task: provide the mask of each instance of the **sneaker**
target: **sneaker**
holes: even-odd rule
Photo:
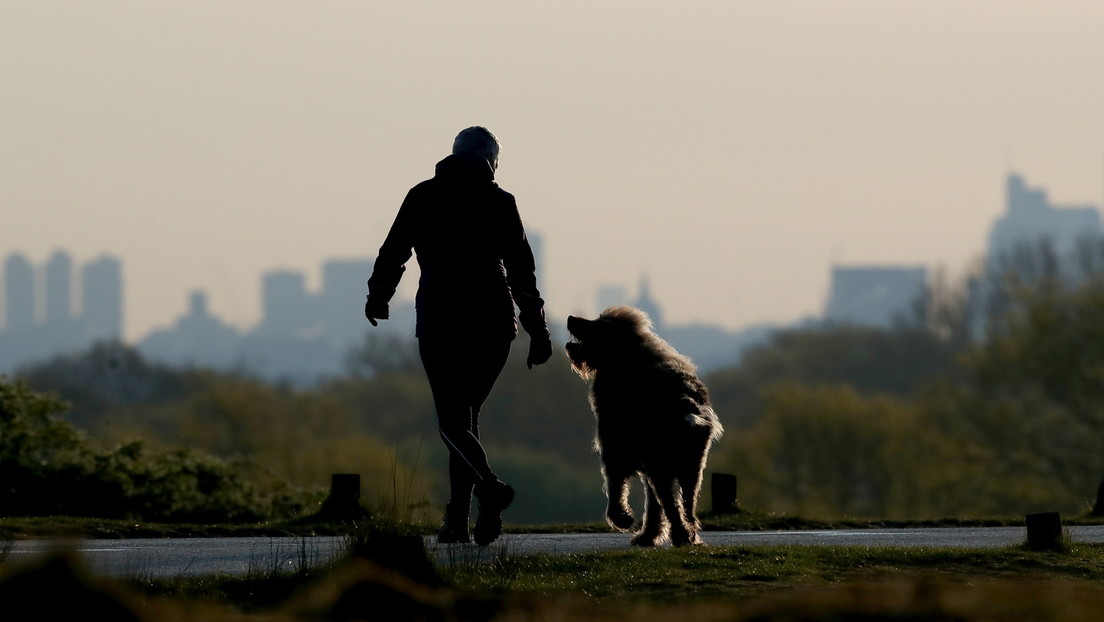
[[[446,512],[443,519],[442,525],[437,534],[437,542],[440,544],[463,544],[470,543],[471,539],[469,534],[468,523],[468,512],[454,512],[450,506],[446,504]]]
[[[513,488],[503,482],[496,480],[491,482],[476,484],[475,495],[479,502],[479,512],[474,529],[474,541],[481,546],[485,546],[495,541],[502,534],[503,524],[501,513],[512,503],[515,494]]]
[[[437,544],[466,544],[471,542],[469,531],[467,525],[457,525],[450,523],[446,520],[437,533]]]

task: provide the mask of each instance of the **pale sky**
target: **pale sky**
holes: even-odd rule
[[[517,197],[526,228],[543,236],[542,278],[550,317],[594,312],[596,288],[619,283],[634,292],[645,275],[668,323],[709,323],[735,329],[762,322],[787,322],[823,311],[832,264],[908,264],[959,272],[983,252],[988,229],[1003,209],[1004,175],[1016,170],[1060,203],[1100,203],[1104,185],[1104,4],[1098,0],[1056,1],[997,0],[697,1],[418,2],[249,0],[13,0],[0,4],[0,255],[20,252],[39,265],[56,249],[68,250],[78,265],[107,252],[124,260],[127,337],[133,340],[177,320],[192,289],[206,289],[212,312],[242,329],[259,320],[261,272],[274,269],[299,269],[316,288],[326,258],[373,258],[408,188],[429,176],[459,129],[476,124],[489,127],[503,142],[498,182]],[[399,294],[411,297],[418,272],[413,263]]]

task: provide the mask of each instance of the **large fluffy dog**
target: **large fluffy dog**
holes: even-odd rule
[[[696,507],[704,469],[710,447],[724,431],[711,406],[707,389],[697,376],[694,364],[654,333],[647,314],[630,306],[609,307],[595,321],[569,315],[567,326],[573,340],[565,345],[573,369],[590,384],[590,403],[597,420],[595,448],[600,454],[608,504],[605,517],[613,528],[627,532],[635,522],[628,502],[630,478],[638,474],[645,487],[645,506],[642,527],[631,539],[633,545],[653,546],[669,537],[673,545],[701,544]]]

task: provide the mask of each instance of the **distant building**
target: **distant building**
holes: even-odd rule
[[[58,325],[70,322],[72,318],[72,260],[68,253],[57,251],[49,259],[45,266],[45,296],[44,301],[45,323],[53,325]]]
[[[1051,203],[1044,189],[1028,187],[1021,175],[1013,173],[1006,178],[1006,211],[991,227],[985,259],[985,276],[971,290],[971,307],[980,310],[970,323],[974,338],[983,338],[992,327],[992,321],[1008,312],[1016,303],[1016,295],[1005,277],[1014,273],[1020,282],[1029,283],[1041,278],[1058,277],[1071,284],[1079,282],[1089,273],[1101,271],[1099,250],[1104,234],[1098,209],[1090,204],[1058,205]]]
[[[15,333],[30,330],[36,324],[35,299],[35,277],[34,270],[30,262],[21,254],[12,254],[5,260],[4,279],[5,305],[5,333]]]
[[[328,260],[322,265],[322,283],[319,292],[308,291],[305,276],[299,272],[284,270],[265,272],[262,277],[262,318],[257,330],[265,335],[299,339],[323,339],[333,347],[344,348],[361,340],[367,325],[363,313],[364,302],[367,291],[367,281],[371,274],[373,261],[364,259]]]
[[[647,313],[657,334],[685,356],[691,358],[700,371],[705,373],[718,368],[737,365],[748,350],[766,341],[775,328],[765,325],[750,327],[740,331],[729,331],[720,327],[700,324],[674,325],[667,323],[661,306],[652,294],[649,280],[646,275],[640,279],[637,296],[633,299],[624,286],[613,284],[603,286],[598,289],[596,297],[598,308],[595,315],[612,306],[623,305],[635,306]]]
[[[305,276],[301,273],[285,270],[265,272],[262,276],[262,319],[258,330],[267,333],[287,335],[300,335],[308,330],[314,314],[312,302],[305,285]]]
[[[597,303],[596,315],[610,307],[620,305],[629,304],[629,296],[627,288],[621,285],[604,285],[599,288],[596,295]]]
[[[643,276],[639,282],[638,293],[635,299],[631,298],[627,288],[621,285],[612,284],[599,287],[596,294],[597,307],[594,316],[613,306],[626,305],[638,308],[646,313],[654,326],[658,329],[663,323],[663,315],[660,306],[652,296],[648,276]]]
[[[206,312],[206,299],[193,294],[190,311],[172,327],[153,333],[139,343],[138,348],[145,355],[164,364],[205,366],[252,375],[268,380],[303,386],[344,373],[349,351],[363,344],[368,329],[378,334],[405,334],[413,338],[413,305],[394,299],[391,304],[391,319],[371,328],[362,312],[373,262],[365,259],[327,260],[322,267],[321,288],[316,292],[307,289],[305,274],[290,270],[274,270],[262,274],[262,318],[252,330],[240,332],[223,325]]]
[[[333,347],[343,351],[361,342],[367,327],[363,310],[367,292],[367,281],[371,274],[374,264],[371,260],[328,260],[322,267],[322,287],[319,295],[318,304],[323,338]]]
[[[202,291],[193,291],[189,296],[189,308],[187,313],[179,318],[173,327],[154,331],[138,344],[139,352],[152,360],[187,367],[209,367],[227,370],[240,368],[242,364],[238,332],[209,313],[206,294]]]
[[[650,290],[650,284],[647,277],[642,277],[640,284],[639,297],[631,304],[646,313],[657,331],[662,331],[664,327],[663,316],[658,304],[652,297]]]
[[[1095,206],[1087,204],[1069,205],[1057,205],[1050,203],[1044,190],[1028,188],[1021,176],[1013,174],[1008,177],[1006,185],[1007,210],[994,224],[990,232],[986,257],[986,270],[990,276],[979,292],[991,312],[1003,308],[1008,302],[1007,292],[993,285],[1004,275],[1015,272],[1021,280],[1029,281],[1045,276],[1059,276],[1072,283],[1079,282],[1087,272],[1100,271],[1099,246],[1104,237],[1100,216]]]
[[[1015,251],[1018,246],[1046,241],[1059,256],[1069,256],[1081,241],[1101,238],[1104,234],[1099,213],[1096,207],[1090,204],[1070,205],[1055,205],[1050,202],[1045,190],[1029,188],[1020,174],[1010,174],[1006,181],[1006,211],[994,224],[989,235],[987,253],[988,258],[995,259],[1006,253]]]
[[[921,300],[926,290],[927,272],[925,267],[876,266],[859,266],[845,267],[837,266],[832,268],[830,291],[824,314],[826,323],[844,324],[886,328],[890,328],[898,321],[911,315],[917,302]]]
[[[5,320],[0,335],[0,373],[10,373],[20,366],[84,348],[96,340],[117,339],[121,336],[121,316],[122,294],[118,260],[104,257],[86,266],[81,286],[84,299],[80,312],[75,308],[74,265],[71,256],[63,251],[55,251],[38,271],[22,254],[14,253],[8,256],[4,265],[4,298]]]
[[[87,336],[96,341],[106,341],[121,340],[123,333],[123,283],[121,262],[113,257],[104,255],[84,265],[81,275],[81,308],[80,312]]]

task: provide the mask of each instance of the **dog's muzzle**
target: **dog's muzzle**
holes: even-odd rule
[[[567,327],[568,331],[574,339],[579,340],[584,337],[584,333],[588,332],[591,321],[583,318],[569,315],[567,319]]]

